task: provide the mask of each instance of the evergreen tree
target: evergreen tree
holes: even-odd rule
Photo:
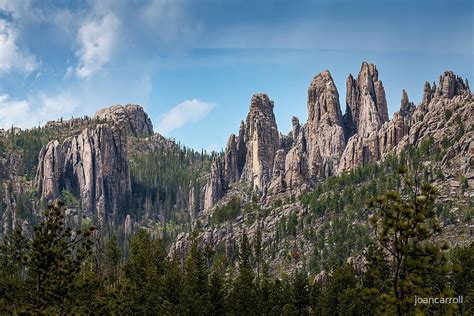
[[[348,264],[334,269],[322,289],[321,298],[321,310],[323,315],[349,315],[351,310],[350,305],[352,301],[346,298],[350,297],[353,300],[352,291],[357,288],[357,280],[353,270]]]
[[[114,287],[112,288],[117,288],[120,282],[120,274],[122,267],[121,268],[122,260],[122,255],[117,239],[116,235],[112,235],[106,244],[105,251],[105,255],[106,275],[109,286]]]
[[[293,298],[294,302],[293,304],[299,315],[306,315],[310,312],[308,310],[310,298],[309,282],[308,277],[306,271],[302,270],[296,270],[293,276],[292,282]]]
[[[130,286],[129,290],[129,294],[132,298],[131,313],[147,314],[148,313],[158,313],[163,290],[162,283],[162,277],[165,272],[165,264],[166,254],[160,239],[156,240],[151,237],[149,233],[142,229],[133,236],[130,242],[130,257],[124,268],[125,276]]]
[[[215,261],[213,265],[212,270],[210,277],[210,300],[212,303],[212,310],[211,314],[216,315],[226,315],[226,306],[225,283],[225,265],[223,257],[219,257],[217,261]]]
[[[49,205],[44,214],[44,221],[35,226],[34,231],[34,235],[31,246],[31,251],[28,257],[28,273],[34,285],[34,294],[32,297],[33,310],[42,312],[46,311],[54,313],[62,314],[70,312],[74,306],[74,294],[77,289],[76,283],[82,263],[91,253],[91,248],[92,242],[90,238],[93,227],[84,232],[80,231],[73,232],[71,228],[65,226],[64,213],[62,206],[62,202],[58,202]]]
[[[168,307],[168,314],[177,314],[181,313],[183,309],[182,306],[184,280],[182,270],[179,259],[176,257],[174,257],[167,261],[166,266],[166,272],[164,276],[163,283],[163,298],[164,302]]]
[[[251,265],[251,247],[248,238],[247,233],[244,231],[241,238],[239,250],[239,256],[238,269],[239,273],[234,283],[233,289],[233,293],[235,304],[235,313],[243,315],[251,315],[256,314],[257,300],[256,293],[256,289],[254,281],[255,277],[253,269]]]
[[[380,254],[390,267],[391,292],[381,295],[387,312],[391,312],[391,307],[399,315],[410,313],[415,309],[426,312],[430,305],[414,305],[415,296],[424,297],[431,297],[449,294],[444,284],[431,284],[430,275],[445,275],[448,271],[444,250],[448,247],[432,239],[442,231],[435,212],[435,204],[437,193],[433,186],[421,182],[417,169],[413,170],[413,176],[408,175],[405,167],[398,170],[404,181],[404,186],[401,191],[390,191],[369,201],[368,206],[375,211],[370,220],[376,238],[381,248]],[[436,289],[440,289],[441,293]]]
[[[210,314],[211,306],[209,295],[209,274],[206,257],[203,252],[199,249],[197,236],[194,233],[193,236],[189,252],[184,265],[184,276],[183,303],[186,309],[186,312],[193,315],[199,315]]]
[[[16,314],[18,311],[16,306],[24,304],[22,301],[28,291],[27,285],[24,284],[26,273],[26,256],[28,253],[30,246],[29,240],[23,235],[21,227],[17,226],[14,231],[12,236],[6,236],[0,247],[0,313],[11,313]]]
[[[464,247],[459,247],[452,249],[451,258],[453,266],[453,273],[451,277],[452,287],[458,296],[462,294],[463,298],[464,304],[459,304],[460,314],[467,313],[474,310],[474,271],[472,267],[474,267],[474,243],[472,243],[468,246]]]

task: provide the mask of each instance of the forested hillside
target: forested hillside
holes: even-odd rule
[[[429,176],[412,163],[407,165],[393,159],[380,167],[369,167],[359,170],[353,177],[347,176],[329,179],[314,192],[301,197],[316,217],[323,216],[315,195],[324,196],[325,190],[337,186],[344,188],[363,184],[364,188],[354,193],[354,197],[367,199],[351,209],[343,208],[345,215],[338,219],[343,211],[337,212],[329,223],[331,229],[320,229],[314,240],[313,261],[317,264],[312,267],[298,264],[303,260],[296,248],[289,254],[294,271],[271,274],[265,257],[271,250],[262,243],[262,231],[251,242],[244,231],[239,241],[236,265],[203,244],[196,231],[192,235],[190,247],[185,258],[167,255],[163,240],[142,229],[131,235],[128,253],[124,253],[113,234],[102,247],[97,241],[95,227],[91,226],[79,231],[72,230],[64,221],[64,208],[62,203],[51,204],[42,216],[42,222],[36,225],[32,237],[25,236],[19,228],[1,243],[0,262],[0,311],[7,313],[41,313],[66,314],[72,313],[129,314],[246,314],[278,314],[319,315],[428,313],[438,315],[469,312],[472,308],[472,286],[474,279],[470,267],[474,262],[474,245],[454,246],[437,238],[446,229],[445,220],[439,220],[440,208],[438,191],[426,182]],[[428,305],[413,305],[413,296],[440,297],[464,295],[464,304]],[[283,233],[296,236],[299,224],[289,218]],[[346,223],[368,218],[370,225],[360,230]],[[356,250],[359,242],[361,256],[346,261],[341,259]],[[323,206],[327,205],[327,215],[340,208],[321,201]],[[341,199],[351,199],[342,189]],[[387,183],[384,188],[376,189],[379,183]],[[312,269],[321,270],[316,276]],[[306,219],[309,227],[312,217]]]
[[[279,132],[274,113],[275,103],[263,92],[252,96],[247,117],[240,125],[238,133],[230,135],[225,149],[218,153],[192,149],[154,132],[151,120],[140,105],[117,105],[97,111],[94,116],[47,122],[44,126],[23,130],[14,127],[0,131],[0,313],[93,314],[346,315],[467,314],[472,308],[472,287],[474,191],[474,128],[472,123],[474,100],[467,81],[446,70],[440,77],[439,85],[425,83],[422,102],[417,107],[403,90],[399,110],[389,119],[384,88],[375,65],[364,62],[357,77],[348,76],[345,115],[341,110],[338,91],[329,71],[323,71],[314,77],[308,89],[308,118],[302,125],[297,117],[292,118],[292,130],[286,135]],[[464,304],[414,304],[415,297],[452,297],[462,295]]]

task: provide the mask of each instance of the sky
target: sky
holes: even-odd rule
[[[246,117],[253,93],[266,92],[275,104],[275,113],[279,130],[286,134],[290,129],[292,115],[305,122],[307,117],[307,89],[314,76],[327,69],[331,72],[339,92],[343,113],[345,109],[345,82],[349,73],[357,75],[363,61],[376,64],[385,88],[390,114],[399,109],[402,89],[407,91],[411,101],[417,104],[421,101],[424,81],[438,82],[440,73],[448,69],[471,82],[474,72],[474,1],[452,0],[387,1],[317,0],[310,1],[270,0],[114,0],[87,1],[43,0],[0,0],[0,128],[15,126],[26,128],[45,124],[48,120],[93,115],[98,109],[117,104],[141,104],[151,117],[155,131],[195,149],[219,150],[225,146],[229,134],[238,132],[240,121]]]

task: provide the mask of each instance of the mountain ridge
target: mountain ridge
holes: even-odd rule
[[[141,106],[135,105],[116,105],[97,111],[96,116],[67,120],[50,121],[44,127],[23,131],[16,129],[1,132],[0,160],[2,180],[2,234],[20,224],[27,232],[38,216],[37,210],[48,201],[66,197],[72,201],[69,212],[78,226],[84,220],[95,222],[101,231],[120,230],[125,236],[142,227],[167,238],[171,253],[185,254],[189,243],[191,230],[201,226],[203,241],[217,249],[221,247],[229,258],[235,257],[237,240],[245,229],[253,239],[257,229],[264,227],[270,239],[264,242],[271,243],[278,237],[279,220],[292,218],[301,221],[312,217],[310,207],[304,203],[305,197],[327,180],[345,176],[355,170],[404,154],[413,148],[421,148],[428,143],[437,152],[435,161],[428,163],[429,168],[438,170],[444,178],[444,192],[454,192],[464,202],[466,193],[458,193],[466,184],[472,196],[474,155],[472,119],[474,101],[468,83],[448,70],[440,76],[438,85],[425,83],[423,101],[417,106],[409,100],[408,94],[403,89],[399,109],[389,120],[384,88],[375,65],[364,62],[356,79],[350,74],[347,79],[346,112],[342,113],[338,90],[328,70],[314,76],[308,88],[308,116],[302,125],[297,117],[292,117],[292,130],[286,135],[279,133],[270,97],[262,92],[251,97],[248,115],[241,123],[237,133],[229,136],[226,148],[222,153],[199,153],[153,132],[153,123]],[[304,253],[308,256],[312,244],[304,240]],[[19,211],[22,202],[27,204],[26,210]],[[322,225],[323,218],[313,219]],[[18,143],[11,148],[10,142]]]

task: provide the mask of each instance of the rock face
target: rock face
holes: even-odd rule
[[[350,137],[356,133],[364,136],[381,127],[384,122],[388,121],[388,114],[387,105],[384,88],[382,82],[378,78],[378,71],[375,65],[364,62],[359,73],[357,81],[350,74],[347,80],[346,111],[345,117],[346,127],[346,137]]]
[[[411,145],[417,146],[426,138],[446,123],[442,116],[457,110],[448,108],[452,104],[458,104],[472,100],[468,84],[450,71],[445,72],[440,78],[438,86],[425,83],[421,105],[417,107],[409,100],[407,92],[403,90],[399,109],[389,121],[384,88],[375,65],[364,62],[356,79],[350,74],[347,80],[346,113],[342,116],[339,101],[339,94],[329,71],[324,71],[314,77],[308,89],[308,120],[302,127],[296,117],[292,117],[292,129],[288,134],[279,136],[273,112],[273,102],[264,94],[257,94],[253,96],[246,121],[241,124],[238,136],[231,134],[224,155],[216,157],[204,191],[206,198],[205,209],[212,208],[233,184],[243,182],[252,184],[253,189],[261,193],[262,203],[270,196],[284,192],[296,193],[305,191],[320,179],[359,167],[373,161],[378,161],[393,152],[399,153]],[[470,145],[464,145],[457,149],[465,152]],[[470,163],[464,161],[464,169]]]
[[[223,161],[220,156],[213,160],[211,167],[211,170],[207,181],[203,191],[204,197],[204,209],[206,210],[214,206],[217,201],[223,196],[227,189],[227,183],[224,177],[224,165]]]
[[[391,152],[391,151],[405,136],[409,134],[412,114],[413,114],[416,108],[414,104],[409,101],[408,95],[405,90],[403,90],[401,99],[400,110],[397,112],[395,112],[393,118],[389,121],[383,124],[382,128],[378,132],[378,141],[379,147],[378,151],[382,157]]]
[[[309,177],[314,178],[326,177],[335,173],[339,158],[345,147],[343,124],[339,101],[339,95],[330,73],[326,70],[316,76],[311,83],[308,92],[308,107],[307,136]]]
[[[94,128],[86,128],[80,135],[69,137],[61,144],[56,140],[49,143],[39,154],[39,164],[37,176],[37,185],[42,198],[51,199],[58,197],[65,188],[80,198],[82,209],[91,214],[96,214],[100,223],[104,223],[115,218],[116,214],[127,206],[131,195],[130,175],[128,166],[127,151],[127,132],[122,128],[105,124],[99,124]]]
[[[388,121],[388,113],[385,93],[382,82],[378,78],[378,71],[375,65],[364,62],[359,73],[357,81],[350,74],[347,80],[346,113],[344,116],[345,134],[347,141],[347,145],[340,160],[338,172],[352,169],[356,167],[367,163],[372,160],[376,160],[380,159],[379,143],[377,135],[378,131],[384,123]]]
[[[295,146],[291,148],[286,156],[285,163],[285,184],[286,188],[290,191],[295,191],[304,190],[305,186],[308,182],[309,175],[308,168],[308,163],[307,144],[305,134],[301,131],[296,137],[296,141]]]
[[[42,198],[49,200],[59,197],[64,189],[68,190],[80,199],[82,210],[97,217],[99,224],[103,224],[114,221],[119,212],[126,209],[129,204],[131,193],[131,182],[127,150],[128,146],[128,135],[149,135],[153,133],[151,121],[141,107],[134,105],[121,106],[117,105],[98,111],[96,116],[89,120],[90,124],[78,134],[67,138],[61,143],[57,140],[50,141],[41,151],[39,155],[39,162],[36,179],[37,186]]]
[[[230,184],[237,182],[242,181],[249,182],[254,190],[264,193],[272,180],[275,156],[280,147],[280,140],[277,126],[273,110],[274,104],[266,94],[256,94],[252,97],[246,121],[241,123],[238,137],[233,134],[229,137],[224,156],[219,156],[214,159],[204,190],[204,209],[210,209],[226,191]],[[282,159],[278,165],[283,165]]]
[[[443,96],[449,98],[447,99],[451,99],[455,96],[470,92],[469,88],[468,83],[463,81],[463,79],[456,75],[451,71],[446,71],[442,76],[441,74],[439,81],[439,85],[435,92],[435,96]]]
[[[97,111],[95,117],[96,119],[109,121],[113,125],[126,127],[131,134],[135,136],[142,135],[153,135],[153,127],[152,123],[150,119],[141,106],[129,104],[125,106],[117,105]]]
[[[246,151],[245,164],[242,173],[241,179],[250,182],[255,190],[263,190],[271,180],[273,171],[273,167],[275,156],[280,144],[279,135],[273,110],[274,104],[266,94],[255,94],[252,98],[248,116],[245,125],[245,134],[244,138],[246,145]]]

